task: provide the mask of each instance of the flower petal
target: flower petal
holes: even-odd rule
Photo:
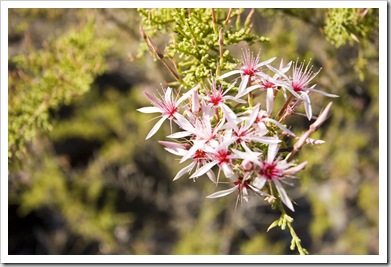
[[[236,186],[229,189],[225,190],[218,191],[206,197],[207,198],[217,198],[225,196],[234,192],[238,189],[239,185],[236,185]]]
[[[278,192],[283,202],[290,210],[294,211],[294,208],[292,203],[287,194],[285,190],[281,184],[278,180],[274,180],[274,182],[276,186]]]
[[[266,179],[264,178],[256,177],[253,182],[252,185],[256,188],[260,190],[263,188],[266,182]]]
[[[255,68],[257,69],[262,66],[267,65],[272,62],[276,59],[276,57],[272,57],[274,58],[271,58],[258,64],[257,64]]]
[[[325,96],[330,97],[336,98],[339,97],[338,95],[327,93],[320,90],[319,90],[312,88],[307,88],[304,90],[308,90],[311,91],[316,92]]]
[[[267,90],[266,107],[268,115],[270,115],[272,111],[274,103],[274,90],[272,88],[268,88]]]
[[[204,174],[208,171],[214,166],[217,164],[217,161],[214,161],[210,162],[206,164],[195,172],[192,176],[189,177],[192,178],[198,177]]]
[[[146,140],[153,136],[160,128],[163,123],[167,118],[168,117],[164,116],[156,123],[148,134],[146,138]]]
[[[303,100],[306,113],[308,120],[311,120],[312,116],[312,110],[311,101],[307,93],[302,93],[302,100]]]
[[[223,79],[230,76],[241,73],[243,71],[239,70],[234,70],[229,72],[228,72],[218,77],[217,79]]]
[[[196,163],[196,162],[193,161],[192,163],[185,167],[180,170],[174,178],[173,181],[177,180],[178,179],[184,175],[186,173],[190,172],[194,167]]]
[[[244,75],[238,89],[238,95],[242,95],[243,97],[243,94],[242,93],[247,86],[248,82],[250,78],[250,76],[248,75]]]
[[[143,107],[136,110],[143,113],[162,113],[162,110],[160,108],[154,107]]]

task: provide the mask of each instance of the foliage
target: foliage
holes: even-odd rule
[[[83,27],[78,30],[73,29],[57,39],[44,43],[44,49],[38,50],[33,49],[24,54],[11,58],[12,69],[9,75],[9,135],[8,156],[20,158],[26,153],[25,144],[32,140],[39,131],[49,132],[52,128],[50,120],[50,112],[57,110],[60,105],[69,104],[74,97],[82,95],[89,90],[91,84],[96,76],[104,71],[104,58],[110,43],[106,40],[102,41],[97,40],[93,21],[89,21]]]
[[[258,36],[250,32],[252,27],[251,20],[252,12],[251,10],[243,24],[241,21],[241,15],[243,15],[243,9],[163,9],[138,9],[141,18],[141,22],[145,31],[144,37],[147,45],[155,58],[163,61],[166,65],[171,64],[165,60],[169,59],[174,68],[171,72],[180,82],[188,87],[194,86],[201,80],[203,80],[211,75],[220,74],[221,71],[233,69],[238,62],[235,58],[231,56],[227,47],[237,44],[243,41],[249,44],[256,42],[265,42],[269,39],[262,36]],[[169,40],[163,54],[155,45],[152,40],[159,31],[168,36]]]
[[[271,57],[277,55],[287,59],[313,59],[315,68],[323,68],[317,85],[340,95],[325,126],[312,134],[313,138],[326,140],[325,145],[308,147],[297,154],[300,160],[311,159],[291,194],[298,204],[292,224],[303,245],[313,254],[379,254],[379,138],[378,11],[370,8],[363,19],[357,19],[353,29],[339,21],[347,40],[337,48],[326,39],[324,27],[327,18],[338,19],[337,13],[343,10],[319,9],[256,9],[248,21],[249,32],[239,32],[251,10],[232,10],[230,23],[224,25],[230,9],[215,10],[217,31],[213,23],[202,23],[213,15],[211,10],[194,9],[196,16],[188,16],[188,10],[156,9],[138,11],[126,9],[86,10],[68,9],[14,9],[9,17],[9,120],[9,204],[17,207],[16,214],[9,210],[9,254],[35,254],[44,238],[56,254],[289,254],[291,213],[282,216],[261,201],[248,203],[235,209],[230,205],[236,198],[206,200],[201,192],[216,190],[196,182],[189,188],[187,180],[170,181],[181,168],[175,159],[167,156],[163,148],[154,143],[144,141],[151,124],[135,110],[147,104],[142,91],[154,90],[168,72],[160,64],[167,64],[180,79],[170,85],[181,85],[182,89],[194,84],[196,79],[208,76],[199,59],[212,70],[212,75],[232,70],[238,63],[235,57],[247,40],[257,49],[262,46],[262,56]],[[209,35],[181,32],[181,27],[197,27]],[[187,48],[197,47],[202,54],[181,53],[178,43]],[[309,123],[299,117],[291,121],[300,129],[306,129]],[[150,58],[142,56],[148,48],[159,64],[151,64]],[[41,212],[47,208],[52,217],[63,219],[66,223],[62,225]],[[75,241],[60,249],[59,239],[71,240]],[[144,36],[137,37],[139,21],[143,24]],[[165,124],[165,132],[157,133],[157,138],[163,138],[171,129]],[[140,56],[131,62],[126,62],[128,53]],[[130,83],[117,85],[118,77],[125,77]],[[228,51],[220,65],[220,48]],[[223,32],[224,44],[219,44],[219,29]],[[44,225],[30,219],[35,216],[42,218]],[[173,14],[185,22],[177,26]],[[110,81],[101,79],[113,74],[118,75]],[[266,232],[271,222],[276,221],[275,227]],[[352,41],[350,33],[354,34],[360,42]],[[360,11],[348,9],[349,16]],[[360,67],[363,76],[352,69]],[[88,251],[81,244],[90,247],[99,246]],[[95,19],[85,24],[85,17]],[[178,65],[191,60],[192,65]],[[323,101],[314,95],[313,102]],[[336,42],[341,42],[341,37],[334,36]],[[39,31],[33,31],[32,27],[38,25]],[[329,33],[339,33],[329,27]],[[81,141],[93,147],[79,145]],[[172,82],[174,76],[164,78]],[[285,224],[286,231],[278,231]],[[254,35],[266,37],[251,39]],[[48,29],[39,25],[52,25]],[[314,108],[316,115],[322,110]],[[79,40],[73,43],[71,36]]]

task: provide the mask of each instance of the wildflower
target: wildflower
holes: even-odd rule
[[[292,78],[287,78],[286,75],[276,70],[279,74],[288,80],[280,84],[291,92],[291,93],[304,102],[305,111],[308,119],[311,120],[312,116],[312,110],[311,101],[309,97],[309,92],[316,92],[329,97],[338,97],[337,95],[331,94],[315,89],[316,84],[310,87],[309,85],[316,76],[317,76],[321,69],[314,73],[312,70],[313,66],[310,66],[310,61],[304,69],[304,61],[298,66],[297,60],[293,67],[292,74]]]
[[[262,66],[267,65],[273,61],[275,57],[259,63],[260,59],[260,52],[255,58],[249,50],[244,50],[242,58],[242,65],[239,70],[234,70],[226,73],[220,76],[219,79],[223,79],[227,77],[231,76],[235,74],[241,74],[241,82],[238,89],[238,96],[243,95],[242,93],[246,87],[250,85],[252,77],[265,77],[265,75],[260,69]]]
[[[268,131],[258,132],[252,127],[254,123],[257,118],[259,110],[259,103],[252,109],[251,113],[247,119],[248,120],[244,119],[240,126],[236,125],[238,123],[234,122],[239,120],[234,113],[227,110],[223,107],[222,109],[225,115],[227,122],[227,127],[231,128],[234,132],[233,141],[241,143],[248,143],[253,141],[262,143],[267,144],[281,142],[274,138],[264,136]]]
[[[218,198],[226,196],[236,191],[238,192],[238,198],[245,200],[247,203],[249,200],[249,191],[251,191],[262,196],[267,195],[268,195],[252,185],[250,180],[250,176],[246,175],[248,176],[243,177],[239,176],[234,182],[231,183],[235,186],[225,190],[218,191],[206,197],[207,198]]]
[[[198,171],[200,167],[207,163],[206,160],[208,159],[205,152],[200,149],[195,152],[193,156],[193,160],[191,163],[180,170],[173,179],[174,181],[178,179],[184,175],[184,174],[189,173],[196,167],[196,171]],[[178,143],[163,141],[159,141],[159,143],[163,145],[167,151],[175,155],[182,156],[186,155],[187,152],[189,147],[190,146]],[[212,182],[216,183],[216,179],[213,171],[209,169],[206,173],[209,178]]]
[[[146,113],[161,113],[161,119],[156,123],[148,134],[146,138],[147,140],[154,135],[159,129],[165,120],[169,119],[171,121],[179,115],[178,111],[178,107],[181,102],[188,97],[188,95],[184,95],[176,101],[172,95],[172,90],[169,86],[164,93],[164,98],[160,94],[160,99],[152,95],[145,93],[147,97],[153,105],[152,107],[145,107],[137,109],[139,112]]]
[[[271,185],[272,181],[273,182],[278,192],[283,203],[290,209],[294,212],[294,207],[285,190],[281,183],[285,183],[291,185],[285,181],[285,177],[294,177],[293,175],[297,172],[301,170],[306,166],[307,162],[304,162],[294,167],[292,167],[293,164],[286,161],[279,158],[275,159],[278,151],[278,145],[271,144],[273,145],[269,145],[268,150],[267,158],[258,165],[258,176],[254,180],[253,184],[257,189],[262,189],[267,181]]]
[[[214,144],[205,146],[204,151],[207,152],[209,157],[210,157],[211,161],[207,163],[191,176],[190,178],[198,177],[202,175],[212,168],[216,165],[220,166],[219,167],[219,171],[217,181],[219,180],[220,171],[222,170],[227,178],[231,178],[234,174],[231,162],[233,158],[231,154],[232,154],[229,148],[233,141],[232,136],[232,130],[228,130],[224,132],[224,136],[219,135],[216,139],[217,143],[216,147]],[[218,137],[221,140],[217,140]]]

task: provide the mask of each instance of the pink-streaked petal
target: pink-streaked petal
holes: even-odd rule
[[[173,181],[174,181],[178,179],[184,175],[185,173],[189,173],[194,167],[196,163],[197,162],[192,162],[191,164],[181,169],[174,178]]]
[[[244,104],[248,102],[237,97],[231,96],[226,96],[225,99],[231,100],[235,102]]]
[[[178,125],[179,126],[184,130],[193,134],[196,134],[196,132],[193,125],[188,121],[185,117],[178,113],[175,113],[174,116],[176,120],[175,121]]]
[[[252,185],[258,189],[261,190],[264,186],[266,182],[266,179],[262,177],[263,178],[259,177],[256,177],[253,182]]]
[[[267,90],[266,107],[268,115],[270,115],[273,109],[274,101],[274,90],[272,88],[268,88]]]
[[[179,149],[175,149],[165,148],[163,148],[167,151],[172,154],[179,156],[184,156],[187,152],[187,150]]]
[[[238,190],[239,185],[236,186],[231,188],[230,189],[218,191],[206,197],[207,198],[217,198],[225,196],[230,194]]]
[[[270,65],[266,65],[266,67],[267,67],[281,77],[285,78],[288,82],[290,80],[284,73],[279,70],[278,70]]]
[[[216,184],[217,182],[215,174],[213,171],[210,170],[207,172],[206,173],[208,177],[212,182]]]
[[[283,202],[290,210],[294,211],[294,208],[292,203],[287,194],[285,190],[281,184],[278,180],[275,180],[274,182],[276,186],[278,192]]]
[[[229,72],[228,72],[218,77],[217,79],[223,79],[230,76],[241,73],[243,72],[240,70],[234,70]]]
[[[258,84],[254,85],[253,85],[242,90],[239,90],[239,93],[234,97],[239,98],[258,88],[260,88],[262,87]]]
[[[214,161],[210,162],[206,164],[196,171],[190,178],[195,178],[200,176],[204,174],[217,164],[217,161]]]
[[[250,78],[250,76],[248,75],[244,75],[238,89],[238,95],[241,95],[242,97],[242,93],[247,86],[248,82]]]
[[[236,116],[228,107],[223,105],[222,108],[222,110],[228,123],[230,127],[236,131],[238,131],[238,128],[235,122],[234,121],[235,117],[233,118],[230,116]]]
[[[159,106],[160,105],[160,101],[154,96],[146,92],[144,93],[146,96],[155,106]]]
[[[146,138],[146,140],[153,136],[160,128],[163,123],[167,118],[168,117],[164,116],[156,123],[148,134]]]
[[[311,120],[312,116],[312,110],[311,101],[307,93],[302,93],[302,99],[304,103],[305,110],[308,120]]]
[[[294,167],[287,169],[283,172],[283,175],[292,175],[299,171],[303,170],[306,167],[307,163],[308,162],[303,162],[298,165]]]
[[[172,88],[168,87],[167,88],[165,94],[165,102],[167,103],[171,102],[171,100]]]
[[[193,145],[189,150],[183,157],[180,161],[180,163],[182,163],[188,159],[192,157],[193,157],[197,150],[201,149],[202,148],[203,148],[205,142],[204,141],[198,142],[194,141],[194,143]]]
[[[154,107],[143,107],[136,110],[143,113],[163,113],[163,112],[160,108]]]
[[[225,163],[221,164],[220,167],[221,167],[223,171],[225,176],[228,178],[229,178],[233,177],[234,173],[232,169],[232,168],[229,167],[229,164]]]
[[[257,124],[259,128],[257,132],[259,136],[263,136],[267,134],[268,132],[268,130],[264,122],[261,122],[257,123]]]
[[[320,90],[319,90],[312,88],[307,88],[304,90],[310,90],[308,91],[316,92],[325,96],[335,98],[339,97],[338,95],[327,93]]]
[[[270,144],[268,148],[267,161],[268,163],[272,163],[274,160],[276,156],[279,149],[278,145],[276,144]]]
[[[255,69],[257,69],[262,66],[267,65],[274,61],[276,58],[277,57],[272,57],[274,58],[271,58],[256,65]]]
[[[283,60],[281,60],[280,69],[279,68],[280,72],[285,73],[289,70],[292,64],[292,61],[290,61],[287,65],[283,66]]]
[[[274,138],[268,137],[252,137],[252,140],[255,141],[262,143],[271,145],[272,144],[277,144],[281,142],[282,141]]]
[[[179,132],[172,134],[166,137],[169,138],[174,139],[183,138],[191,135],[191,133],[186,131],[183,131]]]
[[[259,102],[252,110],[245,127],[244,129],[247,130],[251,127],[257,118],[259,113]]]

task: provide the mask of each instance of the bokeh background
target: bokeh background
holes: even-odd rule
[[[140,17],[136,9],[9,9],[9,72],[9,115],[9,189],[8,210],[9,254],[271,254],[297,254],[290,250],[290,233],[277,227],[266,233],[267,228],[280,214],[256,198],[235,210],[236,197],[232,195],[221,199],[204,199],[216,189],[203,178],[194,182],[183,177],[173,183],[172,179],[181,167],[176,158],[166,152],[156,141],[164,139],[169,131],[169,125],[148,141],[143,140],[154,123],[150,116],[136,112],[137,108],[150,105],[142,92],[157,89],[173,79],[162,64],[147,53],[139,53],[144,41],[139,34]],[[378,9],[256,9],[253,18],[253,32],[269,38],[269,42],[255,43],[250,47],[255,51],[261,48],[263,60],[274,56],[288,60],[311,59],[316,69],[323,68],[316,80],[317,88],[341,96],[333,101],[332,114],[325,125],[311,137],[327,141],[321,146],[304,146],[298,158],[309,162],[290,194],[297,203],[293,224],[305,248],[312,254],[379,254],[379,150],[379,108]],[[331,99],[313,94],[312,99],[315,114],[319,113]],[[298,133],[305,131],[309,123],[299,116],[296,120]],[[161,33],[154,40],[163,51],[168,37]],[[238,55],[243,44],[230,48]]]

